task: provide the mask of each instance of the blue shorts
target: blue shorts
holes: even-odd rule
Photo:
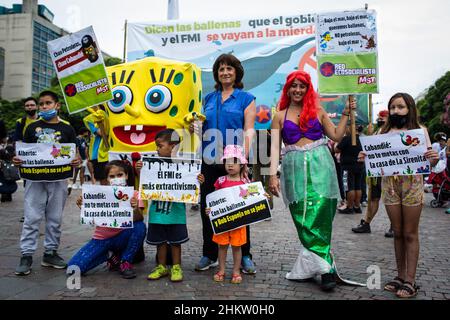
[[[189,240],[187,228],[186,224],[171,224],[167,225],[161,224],[155,224],[149,223],[148,225],[147,238],[146,243],[152,245],[158,245],[166,243],[169,244],[181,244],[186,242]]]

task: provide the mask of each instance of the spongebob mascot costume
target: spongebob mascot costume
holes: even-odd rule
[[[200,113],[202,97],[201,71],[195,64],[151,57],[106,68],[107,69],[109,81],[112,87],[113,100],[108,101],[106,111],[108,115],[110,157],[117,157],[117,152],[122,158],[127,154],[138,152],[144,154],[156,151],[155,138],[157,132],[167,128],[175,129],[182,138],[180,149],[180,153],[194,153],[199,143],[199,138],[190,135],[187,129],[190,122],[194,120],[196,114],[201,117]]]
[[[129,160],[135,168],[136,162],[146,155],[156,153],[155,135],[160,131],[168,128],[176,130],[181,138],[179,153],[184,157],[196,158],[195,154],[200,146],[200,138],[187,130],[191,122],[204,120],[204,116],[200,114],[202,99],[201,71],[195,64],[150,57],[143,59],[108,67],[107,68],[108,77],[114,99],[106,103],[105,114],[92,116],[98,120],[103,118],[103,124],[98,124],[108,130],[108,135],[103,137],[108,141],[104,144],[109,147],[109,160]],[[141,248],[136,255],[134,263],[143,261],[145,257]]]

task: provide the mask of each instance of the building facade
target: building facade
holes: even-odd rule
[[[47,42],[69,33],[51,22],[54,16],[44,5],[38,5],[37,0],[24,0],[22,4],[14,4],[12,8],[8,8],[0,6],[0,45],[4,50],[5,67],[4,72],[4,81],[1,93],[3,99],[10,100],[17,100],[31,95],[51,86],[51,79],[56,76],[50,56],[47,49]]]

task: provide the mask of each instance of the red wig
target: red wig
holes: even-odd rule
[[[279,109],[283,110],[289,107],[291,101],[288,92],[294,81],[296,79],[300,81],[307,86],[307,90],[305,95],[302,101],[302,109],[300,117],[300,128],[305,131],[309,126],[309,120],[317,118],[318,106],[318,96],[314,89],[312,85],[311,78],[307,72],[301,71],[294,71],[287,76],[286,82],[283,88],[282,94],[279,105]]]

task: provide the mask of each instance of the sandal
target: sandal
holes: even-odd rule
[[[415,284],[413,284],[410,282],[405,281],[404,283],[399,289],[396,294],[397,297],[400,298],[411,298],[417,296],[418,292],[418,291],[420,287]],[[401,291],[406,291],[407,293],[407,295],[399,295],[400,290]]]
[[[223,273],[219,271],[220,272],[215,273],[213,278],[215,282],[223,282],[225,277],[225,273]]]
[[[402,286],[405,282],[404,280],[398,277],[395,277],[394,280],[391,281],[385,284],[384,289],[385,290],[387,291],[396,293]]]
[[[234,284],[240,284],[242,281],[242,276],[239,274],[233,274],[232,276],[231,283]]]

